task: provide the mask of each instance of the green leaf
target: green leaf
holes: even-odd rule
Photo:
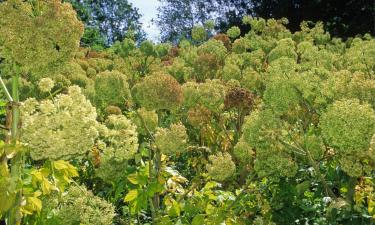
[[[138,174],[136,173],[132,173],[134,174],[130,174],[127,178],[131,183],[136,185],[136,184],[140,183],[138,181]]]
[[[173,213],[173,215],[178,216],[180,216],[181,210],[181,208],[178,202],[173,199],[172,200],[172,206],[170,211],[174,212]]]
[[[154,195],[156,193],[160,192],[164,190],[164,186],[161,184],[157,182],[154,182],[152,183],[148,186],[147,191],[148,196],[150,196],[150,197]]]
[[[53,162],[54,167],[58,170],[64,170],[69,168],[66,161],[60,160]]]
[[[28,196],[27,201],[32,209],[35,211],[40,212],[42,208],[42,201],[36,197],[29,197]]]
[[[130,202],[136,199],[138,195],[138,190],[136,189],[132,189],[134,190],[130,190],[126,196],[125,195],[124,202]]]
[[[46,195],[50,194],[53,189],[54,189],[53,185],[51,185],[51,183],[45,178],[43,178],[41,182],[41,188],[43,192],[43,194],[48,194]]]
[[[212,181],[209,182],[208,181],[204,187],[204,189],[205,189],[209,190],[214,188],[218,186],[219,184],[219,183]]]
[[[192,221],[192,225],[200,225],[204,224],[204,216],[205,215],[199,214],[195,216]]]
[[[210,215],[214,213],[215,211],[215,207],[213,205],[209,204],[208,203],[205,210],[206,214]]]

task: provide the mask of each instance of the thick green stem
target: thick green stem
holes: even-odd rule
[[[15,148],[18,143],[19,137],[20,111],[19,106],[19,74],[12,76],[12,94],[13,102],[11,102],[12,117],[11,124],[11,137],[10,142]],[[22,216],[20,208],[22,200],[22,189],[17,192],[15,204],[9,213],[8,222],[9,225],[16,225],[21,224]],[[23,163],[23,156],[22,152],[17,152],[16,156],[12,159],[11,164],[11,176],[19,181],[21,180]]]
[[[11,137],[12,143],[15,144],[17,143],[19,135],[19,122],[20,118],[19,99],[19,75],[16,75],[12,77],[12,95],[13,99],[12,112],[12,120]]]

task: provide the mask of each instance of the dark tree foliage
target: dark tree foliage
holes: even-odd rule
[[[233,26],[237,26],[241,28],[242,33],[246,33],[248,28],[242,26],[242,20],[243,16],[248,15],[266,18],[280,18],[285,17],[289,19],[289,23],[288,28],[292,31],[298,31],[301,21],[313,21],[311,22],[323,21],[327,30],[334,36],[346,38],[358,34],[370,33],[374,35],[375,23],[375,19],[374,1],[370,0],[287,0],[186,0],[182,1],[172,0],[159,0],[163,3],[159,10],[157,25],[161,28],[163,40],[175,40],[181,37],[189,37],[187,32],[194,25],[203,23],[203,20],[212,19],[216,20],[216,28],[218,32],[222,32]]]
[[[217,4],[218,15],[220,15],[216,20],[217,24],[217,28],[220,32],[224,32],[234,25],[240,27],[243,34],[248,32],[249,27],[242,24],[242,18],[246,15],[250,15],[255,16],[253,9],[253,1],[249,0],[216,0]]]
[[[82,47],[91,47],[93,50],[100,51],[104,49],[106,45],[106,41],[105,37],[101,34],[99,29],[94,27],[87,27],[82,37],[80,42]]]
[[[375,21],[374,0],[311,0],[307,1],[303,0],[252,0],[254,6],[253,10],[257,16],[268,18],[272,17],[276,18],[285,17],[289,19],[289,29],[295,31],[299,29],[299,25],[303,20],[308,21],[324,21],[326,28],[333,36],[347,37],[358,34],[370,33],[374,34]]]
[[[201,24],[201,25],[206,21],[212,18],[211,13],[216,12],[215,0],[158,0],[161,2],[161,6],[158,9],[159,12],[157,18],[156,23],[159,27],[161,31],[161,39],[164,41],[175,41],[184,38],[190,37],[190,33],[194,25]]]
[[[116,1],[118,0],[67,0],[72,4],[80,19],[84,22],[87,29],[81,42],[85,46],[97,46],[102,43],[104,38],[106,45],[110,45],[116,41],[120,41],[123,40],[129,30],[135,31],[135,38],[138,40],[142,40],[145,38],[145,34],[141,27],[142,25],[140,21],[141,15],[133,5],[126,0]]]

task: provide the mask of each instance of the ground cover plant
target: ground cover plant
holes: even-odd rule
[[[214,34],[211,21],[192,30],[191,40],[181,40],[176,46],[169,43],[154,44],[150,41],[136,42],[132,34],[101,51],[79,46],[85,28],[70,4],[55,0],[38,0],[32,1],[8,0],[0,3],[0,68],[2,132],[0,146],[0,219],[4,224],[79,225],[141,224],[214,224],[320,224],[372,224],[375,220],[375,195],[374,184],[375,148],[375,39],[368,34],[343,40],[332,36],[325,31],[323,23],[302,22],[299,31],[292,33],[286,27],[287,19],[266,19],[244,16],[243,23],[250,31],[242,36],[239,27],[231,27],[226,33]]]

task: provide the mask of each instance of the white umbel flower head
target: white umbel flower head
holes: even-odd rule
[[[48,78],[43,78],[39,81],[38,86],[39,90],[43,92],[50,92],[54,86],[54,81],[52,79]]]
[[[98,124],[96,120],[97,115],[96,110],[81,92],[79,86],[73,86],[68,89],[68,94],[62,94],[57,96],[54,101],[48,100],[44,100],[39,102],[34,99],[29,99],[25,101],[21,109],[23,116],[23,122],[21,140],[23,143],[30,147],[30,151],[31,157],[35,160],[50,159],[54,160],[61,159],[70,159],[76,157],[82,156],[90,150],[99,134],[97,130]]]

